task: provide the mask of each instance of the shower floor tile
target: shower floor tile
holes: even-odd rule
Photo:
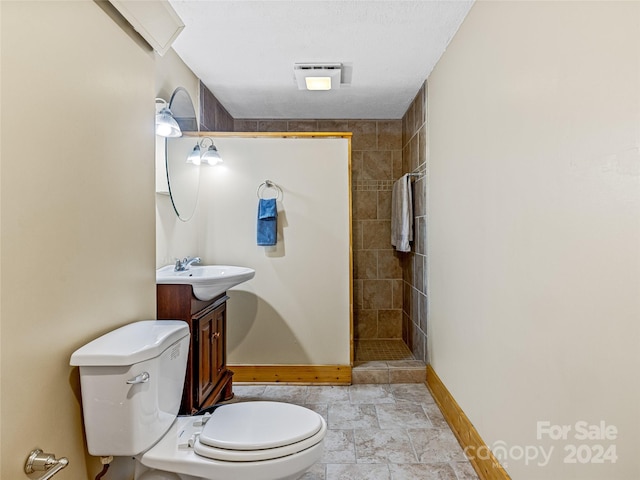
[[[399,339],[357,339],[355,342],[355,361],[389,361],[414,360],[414,356],[405,343]]]

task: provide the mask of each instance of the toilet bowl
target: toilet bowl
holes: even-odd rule
[[[247,402],[221,406],[213,413],[204,426],[199,425],[201,421],[196,417],[179,417],[167,434],[155,445],[139,457],[139,461],[144,466],[162,471],[170,471],[199,479],[216,480],[251,480],[296,479],[322,456],[323,440],[326,433],[326,423],[320,415],[305,408],[280,402]]]
[[[165,320],[136,322],[106,334],[74,352],[70,364],[79,366],[86,436],[89,453],[98,456],[132,456],[137,460],[135,480],[295,480],[321,458],[327,428],[325,420],[317,413],[301,406],[279,402],[246,402],[221,405],[211,413],[199,416],[177,416],[182,393],[189,343],[189,331],[186,322]]]

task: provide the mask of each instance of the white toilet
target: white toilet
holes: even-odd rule
[[[151,320],[132,323],[104,335],[77,350],[71,357],[70,365],[79,366],[85,429],[89,453],[96,456],[132,456],[137,459],[135,480],[295,480],[321,458],[327,426],[323,418],[315,412],[300,406],[277,402],[248,402],[223,405],[203,416],[177,416],[182,394],[189,344],[189,330],[186,322],[167,320]]]

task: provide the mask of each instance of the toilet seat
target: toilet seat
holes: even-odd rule
[[[198,455],[215,460],[235,462],[247,462],[268,460],[288,456],[314,446],[323,439],[326,429],[325,422],[319,414],[303,407],[285,403],[260,401],[225,405],[217,408],[207,422],[194,445],[194,452]]]

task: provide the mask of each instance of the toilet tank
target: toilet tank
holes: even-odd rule
[[[84,423],[89,453],[96,456],[132,456],[147,450],[161,438],[176,418],[180,405],[184,383],[189,345],[189,329],[186,322],[174,320],[148,320],[132,323],[105,334],[82,347],[72,354],[70,364],[79,367]]]

